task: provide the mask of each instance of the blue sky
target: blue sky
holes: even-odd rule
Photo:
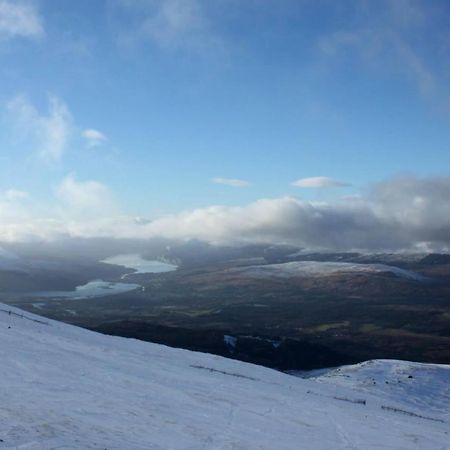
[[[45,0],[23,1],[0,0],[0,191],[7,197],[26,198],[42,211],[49,206],[58,209],[62,198],[73,206],[93,195],[88,186],[97,186],[121,214],[151,217],[212,205],[243,206],[263,198],[292,197],[317,202],[336,201],[346,196],[363,195],[376,183],[403,174],[419,177],[449,176],[450,161],[450,7],[447,1],[392,0],[370,1],[213,0]]]

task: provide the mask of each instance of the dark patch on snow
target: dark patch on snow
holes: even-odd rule
[[[206,370],[210,372],[214,372],[219,373],[226,375],[235,377],[242,378],[254,381],[259,381],[258,379],[251,377],[246,376],[238,373],[234,373],[220,370],[203,366],[199,365],[190,365],[190,367],[198,369]]]

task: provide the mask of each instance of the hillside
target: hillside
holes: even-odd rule
[[[5,305],[0,305],[0,449],[125,449],[129,450],[168,449],[382,449],[450,449],[448,398],[450,383],[450,367],[388,361],[379,361],[329,372],[316,378],[302,379],[261,367],[210,355],[175,349],[130,339],[102,335],[33,315]],[[394,380],[406,388],[393,389]]]

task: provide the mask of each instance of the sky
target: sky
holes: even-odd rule
[[[343,2],[323,0],[76,0],[0,0],[0,240],[52,239],[59,236],[122,236],[196,238],[217,242],[264,240],[269,242],[338,248],[423,248],[447,250],[450,245],[450,85],[450,4],[445,0],[350,0]]]

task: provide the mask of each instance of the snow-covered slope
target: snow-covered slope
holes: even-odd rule
[[[419,281],[426,281],[427,278],[415,272],[397,267],[384,264],[367,264],[357,263],[335,262],[303,261],[294,261],[285,263],[261,265],[257,265],[231,269],[231,271],[241,273],[245,275],[257,278],[272,277],[280,277],[284,278],[297,277],[310,277],[327,275],[335,273],[364,273],[368,274],[373,273],[391,273],[401,278]]]
[[[391,404],[395,402],[401,407],[407,407],[408,410],[425,411],[434,417],[439,417],[450,424],[450,366],[431,364],[425,364],[392,360],[373,360],[355,365],[342,367],[323,373],[314,379],[319,382],[351,388],[363,394],[373,394]]]
[[[418,367],[428,378],[425,383],[436,388],[431,404],[424,397],[420,404],[408,400],[428,394],[423,389],[421,377],[414,378],[415,383],[401,395],[393,394],[380,383],[380,391],[374,392],[364,387],[366,365],[351,369],[351,377],[330,377],[326,380],[304,380],[272,370],[215,356],[170,348],[129,339],[105,336],[22,312],[0,304],[0,449],[121,449],[125,450],[182,449],[450,449],[448,406],[444,402],[450,380],[450,367],[439,367],[438,384],[434,384],[435,366],[430,367],[399,362],[375,362],[379,370],[388,370],[391,364],[400,369]],[[436,402],[441,389],[443,402]]]

